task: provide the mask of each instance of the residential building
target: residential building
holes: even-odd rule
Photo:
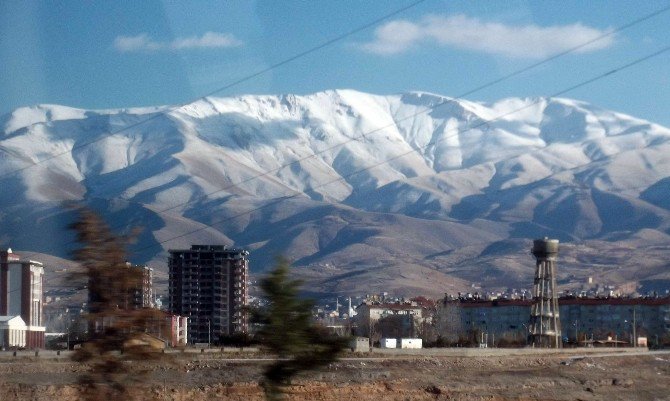
[[[26,332],[26,348],[45,348],[45,328],[43,322],[43,283],[44,269],[42,263],[30,260],[22,260],[19,255],[13,253],[11,249],[0,251],[0,316],[20,316],[27,327]]]
[[[133,307],[137,309],[146,308],[153,308],[155,305],[154,301],[153,282],[153,269],[145,265],[134,265],[127,262],[127,266],[137,273],[138,277],[137,286],[133,290],[134,294],[133,301]]]
[[[356,334],[362,336],[367,336],[371,338],[373,342],[377,342],[382,338],[391,338],[414,337],[419,326],[423,318],[423,307],[414,302],[383,303],[371,301],[367,301],[358,306],[355,319],[356,323]]]
[[[164,311],[156,311],[156,313],[148,324],[146,331],[149,334],[163,341],[165,346],[174,347],[178,347],[185,346],[188,342],[188,317],[174,315]]]
[[[670,343],[670,297],[641,297],[637,298],[615,297],[592,298],[570,297],[558,298],[560,319],[563,330],[563,341],[584,343],[586,341],[614,342],[618,340],[632,345],[635,337],[643,336],[648,338],[650,344]],[[487,333],[489,345],[502,342],[525,344],[529,333],[529,320],[532,300],[488,300],[459,298],[461,299],[446,299],[438,306],[437,319],[440,327],[439,334],[451,341],[470,338],[479,341]]]
[[[231,249],[221,245],[192,245],[190,249],[170,250],[169,265],[169,311],[176,315],[188,317],[188,341],[194,343],[217,342],[223,337],[248,332],[248,314],[246,308],[248,301],[248,252],[240,249]]]

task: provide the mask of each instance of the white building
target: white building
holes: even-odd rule
[[[413,303],[384,303],[366,302],[358,306],[357,313],[355,318],[357,335],[372,337],[374,344],[382,338],[391,338],[412,337],[416,336],[417,327],[419,327],[423,319],[423,307]]]
[[[42,263],[30,260],[21,259],[18,255],[13,253],[11,249],[0,251],[0,316],[20,316],[27,327],[25,348],[45,348],[45,331],[43,313],[43,291],[44,269]]]
[[[0,345],[3,349],[18,348],[22,348],[26,347],[26,338],[27,326],[20,316],[0,316]]]
[[[400,348],[405,349],[421,349],[422,347],[422,339],[420,338],[402,338],[400,342]]]

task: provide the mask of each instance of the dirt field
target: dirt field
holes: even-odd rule
[[[582,356],[571,354],[464,356],[376,355],[345,359],[317,372],[301,376],[288,390],[288,399],[296,401],[446,400],[670,400],[670,352],[641,355],[594,355]],[[148,379],[137,390],[143,400],[169,400],[174,401],[217,400],[261,401],[264,395],[257,382],[267,361],[248,359],[249,355],[208,356],[206,360],[200,355],[176,355],[170,364],[132,364],[128,369],[149,369]],[[88,368],[63,358],[0,358],[0,400],[74,401],[80,399],[76,382],[78,375]]]

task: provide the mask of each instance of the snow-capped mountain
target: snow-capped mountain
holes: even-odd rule
[[[317,286],[314,291],[352,290],[356,288],[443,288],[442,292],[477,281],[503,285],[526,285],[521,266],[480,265],[487,255],[517,254],[529,237],[551,236],[579,245],[588,240],[622,244],[642,238],[668,244],[670,233],[670,129],[579,101],[559,98],[509,98],[491,104],[453,99],[423,92],[380,97],[345,89],[304,96],[250,96],[204,99],[186,106],[86,111],[53,104],[22,108],[0,118],[0,244],[63,256],[71,246],[71,234],[63,231],[71,216],[62,201],[83,201],[104,212],[113,228],[144,227],[132,255],[138,262],[152,260],[161,270],[163,250],[209,241],[251,248],[253,270],[263,270],[278,253],[289,256]]]

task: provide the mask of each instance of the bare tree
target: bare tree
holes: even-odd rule
[[[98,215],[87,209],[79,209],[79,219],[70,227],[75,230],[80,247],[74,253],[74,259],[80,263],[81,269],[71,277],[76,280],[84,280],[87,284],[89,294],[88,311],[84,316],[88,326],[88,340],[74,353],[73,360],[90,364],[90,370],[81,376],[79,381],[83,388],[83,395],[86,400],[133,400],[136,395],[132,388],[143,379],[142,371],[128,361],[142,361],[156,358],[160,355],[143,342],[142,338],[152,320],[156,318],[158,310],[133,308],[133,301],[136,289],[141,281],[140,273],[135,269],[131,269],[126,262],[125,246],[127,242],[127,238],[114,235]]]

